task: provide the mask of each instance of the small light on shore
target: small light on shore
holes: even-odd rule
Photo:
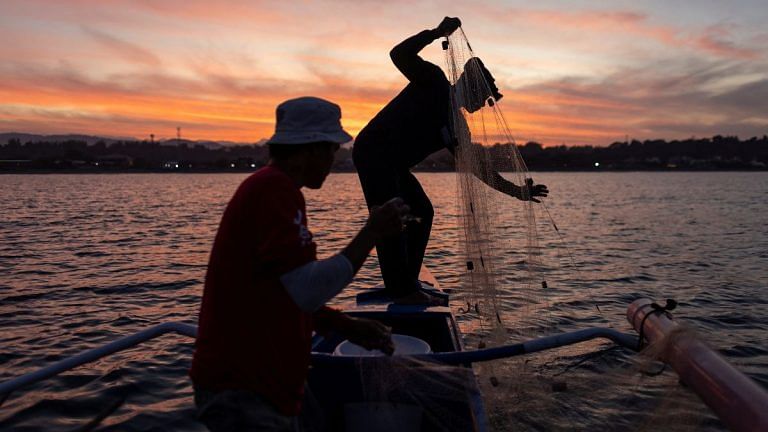
[[[594,165],[595,167],[599,167],[600,165],[600,163],[599,162],[595,162]]]
[[[231,168],[235,168],[235,164],[233,162],[231,165]]]

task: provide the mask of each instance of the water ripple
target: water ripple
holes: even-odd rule
[[[677,319],[698,331],[705,340],[763,385],[768,385],[768,225],[765,192],[768,188],[766,173],[541,173],[534,176],[553,191],[547,204],[574,259],[570,261],[545,214],[537,216],[544,238],[536,255],[545,261],[551,297],[534,299],[542,314],[531,318],[524,312],[534,301],[514,289],[523,279],[527,259],[521,249],[507,251],[511,263],[499,270],[511,288],[501,295],[505,318],[521,320],[515,331],[607,325],[626,331],[625,306],[639,296],[679,299]],[[0,379],[4,380],[157,323],[171,320],[195,323],[210,246],[226,202],[245,175],[122,174],[118,175],[0,175],[0,342]],[[0,411],[0,430],[71,430],[86,423],[116,401],[121,403],[99,428],[104,431],[163,430],[205,430],[194,418],[187,372],[193,347],[188,339],[170,335],[30,387],[11,396]],[[322,190],[305,190],[311,229],[318,241],[318,254],[324,258],[342,249],[367,216],[357,177],[349,174],[331,175]],[[465,265],[457,254],[460,237],[456,224],[455,177],[450,174],[418,174],[437,214],[426,261],[445,288],[458,288]],[[573,412],[565,424],[552,423],[552,428],[569,429],[589,428],[589,416],[597,412],[616,428],[631,429],[638,416],[626,406],[651,409],[665,391],[682,392],[668,373],[656,378],[612,388],[603,402],[588,397],[584,411]],[[628,353],[612,352],[573,368],[571,379],[606,373],[630,360]],[[674,417],[698,417],[700,430],[719,430],[722,426],[709,416],[697,414],[705,409],[697,399],[680,395]],[[339,294],[336,303],[353,299],[355,292],[381,283],[375,255],[367,260],[353,287]],[[525,239],[521,214],[509,209],[509,224],[499,238],[520,245]],[[544,367],[561,369],[585,360],[584,354],[565,352]],[[458,314],[459,324],[467,331],[477,324],[474,314]],[[533,418],[520,418],[518,427],[540,428]],[[556,412],[540,412],[542,419],[555,417]]]

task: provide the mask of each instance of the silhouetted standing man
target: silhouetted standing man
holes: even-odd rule
[[[452,87],[441,68],[422,59],[418,54],[423,48],[438,38],[452,34],[461,24],[460,19],[446,17],[437,28],[423,31],[403,41],[391,50],[390,55],[395,65],[409,81],[408,85],[373,118],[357,137],[353,150],[353,156],[368,207],[372,208],[382,204],[394,197],[402,197],[420,222],[410,224],[401,234],[376,243],[377,251],[386,291],[397,303],[406,304],[438,303],[422,291],[418,276],[429,239],[434,212],[430,201],[410,169],[431,154],[445,148],[455,153],[455,135],[452,130],[451,95]],[[494,173],[493,181],[478,175],[481,180],[514,197],[535,200],[535,196],[546,196],[548,192],[545,185],[526,185],[521,188]],[[480,91],[487,91],[487,95],[465,96],[464,107],[469,113],[481,109],[489,97],[501,98],[493,85]],[[478,59],[474,58],[469,61],[475,62],[489,78],[489,73]]]

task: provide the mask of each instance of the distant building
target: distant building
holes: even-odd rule
[[[4,160],[0,159],[0,169],[10,169],[25,168],[31,165],[32,161],[27,159],[6,159]]]
[[[102,156],[96,158],[96,162],[97,166],[101,167],[122,168],[129,168],[133,166],[133,158],[129,156],[125,155],[117,154],[111,154]]]

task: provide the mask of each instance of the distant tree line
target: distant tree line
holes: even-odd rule
[[[136,141],[98,142],[89,146],[85,141],[69,140],[59,142],[39,141],[21,143],[19,139],[10,139],[6,144],[0,144],[0,171],[250,171],[262,166],[268,162],[268,148],[259,144],[246,145],[209,146],[186,141],[163,142]],[[768,170],[768,136],[740,140],[737,136],[718,136],[710,138],[694,138],[670,141],[656,140],[616,142],[606,147],[580,146],[565,146],[545,147],[533,141],[518,147],[529,170]],[[418,171],[450,171],[454,169],[454,158],[446,149],[432,155],[414,168]],[[498,171],[512,170],[511,160],[503,156],[510,154],[510,143],[501,143],[481,149],[496,158]],[[337,172],[354,172],[350,149],[342,148],[337,154],[333,169]]]
[[[692,138],[684,140],[654,140],[622,142],[615,142],[606,147],[579,146],[575,147],[558,146],[542,148],[538,143],[530,142],[520,147],[520,151],[529,168],[536,170],[581,170],[594,169],[627,170],[768,170],[768,135],[761,138],[753,137],[744,141],[735,136],[722,136],[718,135],[711,138]]]
[[[46,170],[77,170],[98,171],[109,170],[190,171],[248,169],[263,165],[268,157],[267,147],[256,145],[239,145],[213,148],[191,142],[182,142],[167,144],[145,141],[120,141],[108,144],[102,141],[89,145],[83,141],[71,140],[59,142],[42,141],[22,143],[17,140],[10,140],[7,144],[0,147],[0,169],[13,167]]]
[[[740,140],[737,136],[716,136],[709,138],[692,138],[684,140],[655,140],[620,142],[615,142],[606,147],[582,146],[560,146],[544,147],[535,141],[517,147],[529,170],[574,170],[578,171],[589,170],[768,170],[768,136]],[[453,170],[453,156],[447,151],[441,151],[432,155],[415,168],[421,170],[433,171]],[[503,144],[499,143],[481,150],[489,153],[496,164],[495,168],[500,171],[509,171],[513,169],[512,162],[509,157],[511,144],[507,143]]]

